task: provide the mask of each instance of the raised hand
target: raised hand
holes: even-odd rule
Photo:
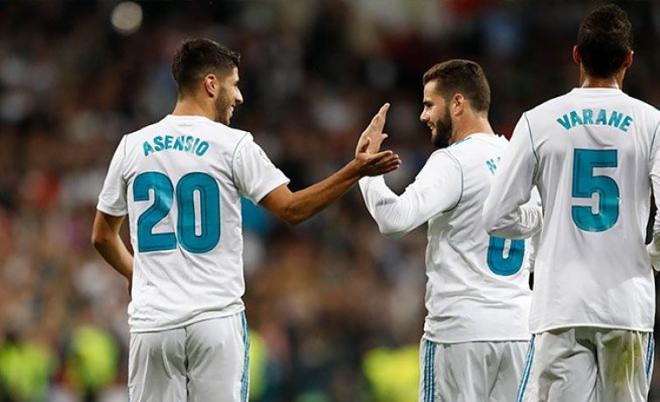
[[[368,145],[365,152],[372,154],[374,154],[378,152],[382,143],[389,135],[382,133],[386,120],[386,116],[390,106],[389,103],[385,103],[374,117],[370,123],[362,133],[358,141],[356,148],[355,156],[357,157],[360,150],[366,142]]]
[[[371,139],[368,137],[363,140],[361,138],[361,142],[356,150],[356,155],[355,160],[358,165],[358,171],[361,176],[375,176],[387,173],[396,169],[400,166],[401,161],[398,155],[389,150],[381,152],[373,153],[369,152],[369,149],[372,144]],[[379,143],[378,148],[381,147]]]

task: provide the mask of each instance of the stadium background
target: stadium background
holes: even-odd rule
[[[0,328],[0,401],[125,401],[127,338],[125,282],[97,255],[88,242],[96,200],[110,157],[122,134],[158,120],[175,105],[175,88],[170,73],[170,57],[184,38],[211,37],[242,53],[241,86],[246,103],[237,110],[232,125],[251,132],[279,167],[292,179],[291,188],[302,188],[328,175],[351,158],[358,135],[381,103],[392,102],[386,131],[392,135],[388,145],[401,154],[405,165],[387,179],[398,191],[411,181],[431,151],[428,129],[417,121],[421,106],[421,75],[431,64],[451,58],[471,58],[482,64],[492,86],[491,121],[497,132],[509,136],[521,112],[576,85],[577,71],[570,57],[579,21],[592,3],[455,0],[288,0],[184,2],[147,2],[121,5],[116,1],[0,1]],[[245,206],[246,305],[252,333],[252,400],[262,402],[413,401],[417,386],[417,350],[424,314],[424,228],[398,241],[383,238],[368,215],[356,188],[340,201],[301,227],[287,227],[248,202]],[[627,93],[660,106],[660,2],[623,2],[635,27],[635,62],[624,85]],[[660,400],[660,375],[656,369],[650,400]]]

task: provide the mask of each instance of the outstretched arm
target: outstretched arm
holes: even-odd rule
[[[285,185],[281,185],[272,191],[261,200],[260,204],[278,217],[291,224],[297,224],[314,215],[339,198],[355,184],[361,177],[386,173],[399,167],[400,163],[399,157],[390,151],[386,151],[375,154],[366,154],[366,148],[369,142],[365,142],[362,148],[354,160],[350,162],[341,169],[322,181],[299,191],[293,192]]]
[[[437,151],[429,159],[412,184],[408,186],[402,195],[398,196],[388,188],[382,176],[365,178],[360,181],[360,188],[368,210],[378,225],[380,232],[388,236],[398,237],[406,234],[440,213],[450,210],[456,206],[460,200],[462,189],[462,175],[460,166],[456,160],[444,151]]]
[[[398,156],[391,151],[375,152],[370,152],[369,148],[373,141],[382,141],[382,130],[385,120],[385,115],[389,106],[387,103],[382,107],[362,134],[358,142],[354,159],[347,164],[341,169],[320,182],[299,191],[291,192],[286,184],[279,185],[262,198],[258,203],[275,215],[291,224],[297,224],[316,214],[343,195],[362,177],[384,174],[398,168],[401,162]]]

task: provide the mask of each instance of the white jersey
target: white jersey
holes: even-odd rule
[[[427,285],[425,302],[428,313],[425,322],[425,338],[440,343],[451,343],[475,341],[508,341],[529,339],[528,318],[531,293],[528,282],[529,246],[522,240],[513,241],[488,236],[481,221],[482,207],[499,160],[508,143],[503,137],[477,133],[447,148],[434,152],[418,175],[401,196],[396,196],[386,185],[382,177],[360,179],[360,186],[368,209],[384,234],[402,235],[428,221],[428,242],[426,254]]]
[[[129,324],[132,332],[156,331],[181,327],[201,320],[234,314],[244,309],[241,298],[245,289],[242,254],[243,241],[240,196],[244,195],[256,203],[275,188],[289,182],[284,174],[274,166],[249,133],[233,129],[200,116],[169,116],[160,121],[123,137],[114,155],[99,200],[97,210],[116,216],[129,215],[130,238],[134,251],[134,265],[132,299],[129,306]]]
[[[535,279],[530,328],[535,333],[561,328],[583,326],[646,331],[653,330],[655,303],[654,277],[644,243],[649,210],[652,171],[655,159],[660,138],[656,138],[660,117],[656,109],[615,89],[595,88],[580,88],[545,103],[523,114],[514,132],[509,149],[499,169],[484,210],[484,218],[489,229],[503,229],[495,233],[506,233],[507,222],[516,220],[530,226],[523,215],[516,218],[518,206],[525,202],[533,185],[538,186],[543,204],[543,228],[535,266]]]

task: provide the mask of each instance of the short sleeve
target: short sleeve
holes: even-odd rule
[[[113,216],[123,216],[127,214],[127,185],[126,180],[123,174],[126,148],[126,136],[124,136],[116,149],[110,164],[99,198],[97,206],[97,210]]]
[[[276,188],[284,184],[288,184],[289,180],[280,169],[274,165],[260,146],[253,141],[252,136],[248,134],[241,141],[237,147],[233,161],[233,168],[234,180],[240,193],[248,198],[256,204],[260,202],[264,197]]]

